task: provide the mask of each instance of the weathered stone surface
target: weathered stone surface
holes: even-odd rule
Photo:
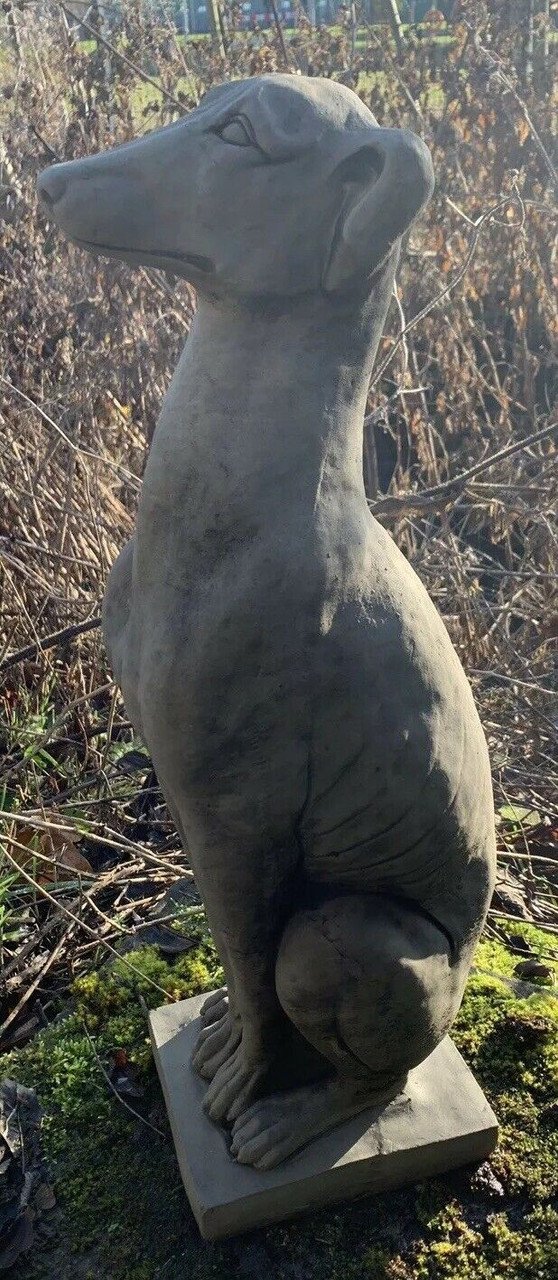
[[[319,1137],[277,1168],[263,1172],[231,1162],[228,1133],[213,1124],[202,1110],[204,1086],[189,1064],[199,1029],[199,1011],[205,997],[196,997],[157,1009],[150,1014],[150,1029],[155,1059],[165,1097],[183,1182],[202,1236],[210,1240],[238,1234],[338,1201],[405,1184],[486,1157],[497,1143],[497,1121],[477,1082],[448,1036],[410,1076],[404,1093],[383,1109],[370,1108]]]

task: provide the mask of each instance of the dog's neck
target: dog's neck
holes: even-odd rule
[[[300,501],[305,505],[314,501],[325,479],[362,491],[362,430],[369,379],[390,296],[394,276],[389,273],[369,306],[336,308],[317,296],[285,304],[224,305],[201,299],[188,341],[168,392],[155,436],[146,480],[162,493],[164,484],[194,500],[192,485],[195,477],[204,496],[203,509],[210,518],[210,508],[226,510],[239,503],[251,508]]]

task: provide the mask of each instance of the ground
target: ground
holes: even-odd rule
[[[58,1206],[37,1218],[35,1246],[11,1272],[15,1280],[74,1280],[155,1280],[252,1278],[272,1280],[460,1280],[499,1277],[514,1280],[555,1280],[558,1270],[558,1214],[555,1210],[558,1170],[556,1079],[558,1063],[558,1002],[548,986],[519,995],[509,982],[516,960],[502,943],[482,942],[453,1035],[495,1109],[501,1124],[501,1143],[488,1164],[407,1189],[314,1214],[308,1218],[221,1244],[202,1243],[184,1196],[150,1052],[146,1021],[147,1008],[169,998],[182,998],[214,986],[221,976],[208,933],[200,926],[198,945],[171,964],[147,946],[73,984],[73,1009],[22,1049],[4,1057],[2,1073],[36,1089],[44,1110],[42,1138]],[[162,1136],[131,1115],[110,1090],[100,1064],[115,1078],[115,1061],[124,1079],[123,1096]],[[532,948],[548,954],[554,939],[529,925],[517,923]]]

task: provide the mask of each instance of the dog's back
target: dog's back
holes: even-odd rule
[[[333,550],[325,556],[331,580],[324,602],[324,622],[314,671],[310,784],[301,830],[308,876],[313,879],[371,891],[394,892],[410,897],[435,914],[458,946],[487,906],[493,884],[495,853],[492,790],[486,742],[468,682],[444,626],[425,589],[388,534],[370,517],[367,538],[339,561]]]

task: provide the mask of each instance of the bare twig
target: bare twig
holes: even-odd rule
[[[493,76],[497,78],[503,86],[506,93],[511,96],[522,113],[534,143],[546,166],[551,177],[556,192],[558,193],[558,173],[550,155],[541,138],[526,104],[515,88],[510,79],[504,70],[502,61],[494,56],[492,52],[480,43],[476,47],[485,58],[487,66]]]
[[[67,5],[58,0],[54,0],[58,7],[74,22],[90,32],[93,38],[106,48],[111,54],[135,72],[144,82],[148,83],[168,101],[174,105],[183,114],[184,112],[184,104],[135,63],[130,59],[109,40],[99,32],[98,28],[87,22],[85,18],[75,14]]]
[[[9,1026],[14,1022],[28,1002],[31,996],[44,978],[57,959],[68,940],[74,927],[70,921],[58,942],[48,956],[35,977],[24,990],[16,1005],[0,1026],[0,1038],[4,1035]]]
[[[129,961],[125,955],[119,952],[104,939],[88,924],[64,904],[57,900],[44,886],[37,883],[34,879],[12,856],[8,850],[4,848],[3,855],[13,867],[16,872],[30,885],[34,892],[45,898],[48,902],[80,928],[86,932],[103,946],[107,951],[140,979],[152,986],[168,999],[173,999],[172,993],[167,991],[148,975],[141,972]],[[11,842],[29,855],[27,846],[22,845],[15,841]]]
[[[129,483],[139,491],[141,487],[139,479],[126,469],[113,462],[110,458],[104,457],[92,450],[77,445],[47,413],[43,408],[9,380],[0,374],[0,381],[13,393],[35,410],[40,416],[60,437],[72,451],[82,456],[103,464]]]
[[[492,219],[498,211],[514,202],[513,195],[500,199],[497,203],[487,210],[472,224],[474,228],[466,257],[461,267],[451,280],[430,302],[408,321],[404,329],[400,331],[390,349],[373,374],[370,385],[372,387],[376,385],[393,358],[399,346],[404,340],[407,333],[419,323],[446,297],[451,293],[464,277],[473,258],[481,232],[486,223]]]
[[[155,1126],[138,1112],[122,1097],[111,1080],[109,1075],[102,1063],[97,1051],[93,1040],[87,1028],[86,1024],[82,1021],[83,1029],[91,1047],[97,1064],[111,1091],[120,1104],[137,1120],[159,1137],[164,1137],[162,1131]]]
[[[277,7],[276,0],[270,0],[274,21],[283,57],[285,69],[290,71],[290,62],[288,54],[282,25]]]
[[[397,516],[407,511],[424,511],[437,509],[453,498],[459,492],[463,490],[471,479],[495,465],[538,442],[556,435],[558,431],[558,422],[554,422],[537,432],[500,450],[479,462],[456,477],[443,482],[420,494],[411,494],[400,497],[387,497],[371,504],[374,515],[385,517]]]
[[[64,644],[80,635],[97,628],[101,626],[102,616],[98,615],[85,622],[73,624],[59,631],[46,636],[35,644],[29,645],[18,651],[5,657],[0,663],[0,674],[4,671],[23,661],[32,660],[40,656],[47,649]]]

